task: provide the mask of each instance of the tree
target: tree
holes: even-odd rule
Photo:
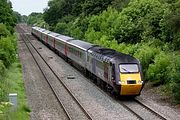
[[[174,46],[175,49],[179,50],[180,48],[179,43],[180,45],[180,0],[177,1],[177,2],[170,4],[171,12],[170,14],[166,15],[164,22],[164,29],[163,27],[164,36],[166,36],[165,39],[167,42],[172,42]]]
[[[85,15],[89,15],[96,14],[102,12],[102,11],[107,9],[107,7],[111,4],[112,0],[85,0],[84,4],[82,4],[83,8],[82,6],[82,10]]]
[[[8,37],[6,36],[10,35],[10,31],[8,30],[4,24],[0,23],[0,39],[3,37]]]
[[[123,9],[123,8],[127,7],[128,3],[129,5],[130,0],[113,0],[112,3],[112,7],[119,11],[122,11]]]
[[[1,23],[5,24],[12,34],[14,32],[13,28],[16,24],[17,21],[15,15],[14,17],[13,10],[10,8],[12,8],[11,4],[12,3],[7,1],[7,0],[0,0],[0,23]]]
[[[58,20],[67,15],[70,13],[71,13],[72,8],[72,4],[71,4],[73,0],[51,0],[53,1],[49,1],[48,4],[48,8],[46,8],[44,12],[44,17],[43,15],[45,22],[46,22],[51,26],[55,26],[57,24]]]
[[[111,28],[115,30],[113,34],[114,34],[116,40],[117,40],[120,42],[126,42],[130,41],[134,43],[135,43],[142,40],[148,40],[148,38],[151,38],[162,39],[162,32],[163,34],[162,27],[162,21],[164,20],[164,16],[167,14],[169,10],[167,5],[162,3],[157,0],[131,0],[127,7],[123,9],[118,18],[119,18],[119,22],[117,20],[114,24],[114,26],[115,27]],[[118,25],[120,26],[118,27],[117,27],[116,22],[120,23],[123,23]],[[124,21],[126,20],[127,22]]]
[[[30,25],[36,24],[37,22],[43,19],[43,14],[42,13],[38,13],[34,12],[30,14],[27,19],[27,23]]]
[[[22,22],[22,18],[21,14],[15,11],[13,13],[17,20],[17,23],[21,23]]]

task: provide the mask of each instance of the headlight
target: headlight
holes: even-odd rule
[[[143,81],[139,80],[138,79],[138,84],[143,84]]]
[[[119,84],[125,84],[125,81],[119,81]]]

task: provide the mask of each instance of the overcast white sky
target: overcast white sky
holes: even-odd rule
[[[28,15],[32,13],[33,12],[43,12],[43,9],[47,7],[47,4],[49,0],[9,0],[12,2],[13,10],[18,12],[22,15]]]

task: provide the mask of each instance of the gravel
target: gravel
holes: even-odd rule
[[[149,111],[139,104],[134,101],[130,100],[131,101],[123,101],[123,105],[124,104],[130,108],[132,109],[130,110],[133,110],[136,114],[140,115],[143,119],[148,120],[160,120],[160,118],[159,118],[154,114]]]
[[[62,79],[71,90],[85,108],[91,115],[95,119],[101,120],[102,119],[119,119],[128,120],[137,119],[133,114],[128,111],[123,107],[116,101],[110,98],[101,91],[88,80],[79,72],[73,68],[58,56],[51,51],[41,43],[36,40],[32,40],[33,44],[38,48],[38,50],[43,56],[59,77],[61,79]],[[42,77],[36,68],[32,66],[34,63],[30,56],[25,52],[27,52],[23,46],[20,41],[20,53],[21,59],[23,66],[24,71],[25,85],[27,93],[29,103],[32,109],[31,118],[34,119],[58,119],[66,118],[62,116],[63,111],[55,104],[56,100],[53,96],[50,89],[46,89],[49,87],[43,82]],[[176,120],[180,119],[179,110],[174,109],[170,106],[166,104],[162,104],[161,101],[157,101],[153,99],[160,97],[151,91],[150,93],[147,89],[143,89],[141,97],[136,98],[141,101],[148,106],[154,110],[161,113],[165,116],[170,120]],[[64,102],[72,115],[78,115],[76,111],[76,107],[73,102],[71,102],[69,97],[61,87],[62,87],[56,78],[49,78],[55,87],[57,92],[59,92],[59,96]],[[143,109],[135,105],[130,103],[129,105],[134,109],[139,111],[143,113]],[[154,118],[150,114],[144,117],[152,119]],[[45,67],[45,71],[47,75],[49,74]]]
[[[99,119],[97,120],[106,119],[114,119],[112,120],[119,119],[128,120],[137,119],[133,114],[128,111],[118,103],[105,95],[91,83],[83,76],[63,60],[45,47],[38,41],[33,41],[33,43],[36,47],[37,48],[43,48],[38,50],[41,53],[48,63],[53,69],[57,74],[66,84],[70,88],[73,93],[78,99],[85,108],[91,115],[94,119]],[[69,76],[73,76],[73,79],[69,79],[68,80]],[[48,58],[51,56],[51,59]]]
[[[54,96],[52,92],[48,86],[42,74],[39,70],[32,57],[26,47],[23,41],[18,41],[18,51],[19,55],[23,68],[23,75],[25,86],[28,103],[30,107],[32,112],[31,111],[30,116],[31,120],[49,120],[47,119],[55,120],[59,119],[66,120],[66,118],[67,118],[63,112],[63,111],[59,106],[59,104]]]
[[[73,120],[83,120],[87,119],[87,118],[76,103],[68,93],[67,91],[62,85],[56,77],[51,71],[48,67],[36,52],[34,49],[33,52],[39,65],[40,65],[43,71],[43,72],[46,76],[48,80],[52,86],[54,91],[55,91],[58,96],[58,97],[61,101],[65,107],[69,114]],[[48,57],[48,59],[53,59],[50,57]]]
[[[162,106],[162,104],[158,104],[157,102],[152,100],[152,99],[149,98],[152,96],[142,95],[144,96],[137,97],[137,99],[153,110],[159,113],[164,116],[169,120],[180,120],[180,116],[179,112],[175,111],[174,109],[169,106],[163,104]],[[147,99],[148,97],[148,101]]]

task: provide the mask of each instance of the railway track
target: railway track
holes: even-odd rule
[[[102,89],[98,86],[93,83],[92,82],[89,78],[89,81],[88,82],[92,84],[94,86],[101,91],[101,93],[105,95],[111,99],[116,101],[117,102],[121,105],[131,113],[137,118],[141,120],[153,120],[151,119],[158,120],[166,120],[168,119],[159,113],[153,110],[149,107],[140,101],[135,98],[130,98],[130,101],[129,98],[124,98],[122,101],[121,97],[119,100],[119,97],[117,98],[113,96],[110,94],[108,94]],[[137,107],[134,107],[135,106]]]
[[[124,98],[122,101],[122,98],[117,97],[110,95],[112,94],[107,94],[103,89],[93,83],[92,82],[89,78],[89,81],[88,82],[92,84],[95,87],[101,91],[101,93],[113,100],[114,100],[124,107],[126,109],[131,113],[137,118],[141,120],[153,120],[151,119],[158,120],[166,120],[168,119],[159,113],[153,110],[149,107],[140,101],[135,98]],[[133,105],[139,106],[133,109]],[[149,116],[151,117],[148,117]]]
[[[81,104],[79,100],[74,96],[72,92],[68,87],[58,76],[49,65],[46,61],[41,55],[38,51],[33,45],[30,40],[31,39],[29,35],[27,34],[26,33],[19,25],[17,28],[17,30],[19,33],[21,38],[25,44],[29,51],[35,61],[37,65],[44,77],[47,82],[53,93],[60,105],[63,109],[66,115],[69,120],[73,120],[76,118],[73,118],[66,108],[64,104],[61,99],[60,99],[58,94],[53,86],[49,80],[43,69],[34,55],[33,51],[32,53],[32,48],[33,48],[42,60],[47,66],[52,73],[58,80],[74,101],[84,115],[87,119],[91,120],[93,119],[92,117],[85,109]]]
[[[147,106],[136,99],[127,100],[127,99],[124,101],[118,99],[118,101],[116,98],[116,102],[117,102],[121,105],[131,113],[137,118],[141,120],[147,119],[152,120],[150,119],[154,119],[158,120],[156,119],[166,120],[166,118],[161,115],[157,112],[156,112]],[[109,98],[114,100],[111,95],[109,95],[103,91],[103,90],[93,83],[89,81],[88,82],[90,83],[98,89],[105,95],[109,97]],[[64,85],[68,88],[65,83],[62,83],[64,82],[59,79],[59,78],[52,69],[47,63],[46,61],[46,63],[49,68],[55,75],[63,85]],[[88,117],[88,119],[92,119],[92,117]],[[70,88],[68,91],[71,93]],[[40,55],[44,61],[45,61],[41,55]],[[26,36],[26,40],[27,38],[28,37],[30,36]],[[80,74],[83,76],[85,75]],[[31,43],[30,44],[33,46]],[[36,51],[38,52],[37,49]],[[88,114],[87,111],[86,113]],[[76,71],[78,71],[77,69]],[[35,50],[35,47],[34,48]]]
[[[118,98],[110,94],[106,94],[108,93],[104,91],[105,90],[101,88],[101,86],[96,85],[92,79],[91,81],[91,78],[88,78],[90,80],[86,81],[88,82],[98,89],[99,89],[100,92],[111,99],[111,100],[115,100],[117,102],[121,105],[131,113],[137,118],[141,120],[153,120],[151,119],[158,120],[167,120],[167,118],[159,113],[155,111],[140,101],[135,98],[130,98],[130,101],[129,98],[125,98],[123,101],[120,97],[120,100],[118,96]],[[138,111],[137,108],[137,107],[134,109],[132,107],[133,103],[134,105],[139,106],[139,110],[143,110],[142,112]],[[76,69],[75,69],[78,73],[80,71]],[[83,74],[79,74],[86,77],[87,78],[87,77]],[[152,117],[147,117],[147,116],[151,116]]]
[[[153,120],[151,119],[158,120],[167,120],[164,116],[160,115],[161,114],[153,110],[146,105],[142,103],[138,100],[134,98],[134,99],[127,100],[127,99],[118,101],[118,103],[122,105],[126,108],[127,108],[127,110],[133,113],[138,119],[143,120]]]
[[[153,120],[151,119],[160,120],[158,119],[163,120],[167,120],[167,118],[159,113],[155,111],[140,101],[135,98],[130,98],[130,101],[128,97],[128,99],[125,98],[123,101],[120,97],[120,100],[118,96],[118,98],[110,94],[106,94],[108,93],[104,91],[105,90],[101,88],[101,86],[96,85],[93,80],[90,79],[92,78],[88,78],[88,79],[87,83],[88,82],[98,89],[99,89],[100,92],[111,99],[116,101],[117,102],[121,105],[131,113],[137,118],[141,120]],[[142,113],[138,112],[138,110],[134,109],[133,110],[130,104],[133,104],[139,106],[140,110],[145,110],[141,112]],[[83,76],[87,78],[84,74],[81,74],[79,75]],[[146,116],[151,116],[147,114],[151,114],[152,117],[148,117]],[[74,69],[78,72],[82,72],[78,70],[76,69]],[[70,65],[73,67],[75,66]]]
[[[121,98],[120,99],[115,97],[110,94],[107,94],[106,92],[96,85],[90,80],[91,81],[87,81],[90,83],[95,87],[101,91],[101,93],[113,100],[114,100],[124,107],[127,110],[131,113],[137,118],[140,120],[153,120],[151,119],[158,120],[167,120],[167,118],[166,118],[162,115],[148,107],[148,106],[144,104],[138,100],[134,98],[135,99],[131,98],[130,99],[129,101],[126,97],[124,100],[120,100]],[[140,106],[135,108],[133,109],[132,107],[134,106],[132,105]],[[148,117],[149,116],[151,117]]]
[[[162,120],[166,120],[166,118],[162,115],[161,115],[157,112],[153,110],[149,107],[140,101],[136,99],[134,99],[135,102],[143,107],[156,116]]]

